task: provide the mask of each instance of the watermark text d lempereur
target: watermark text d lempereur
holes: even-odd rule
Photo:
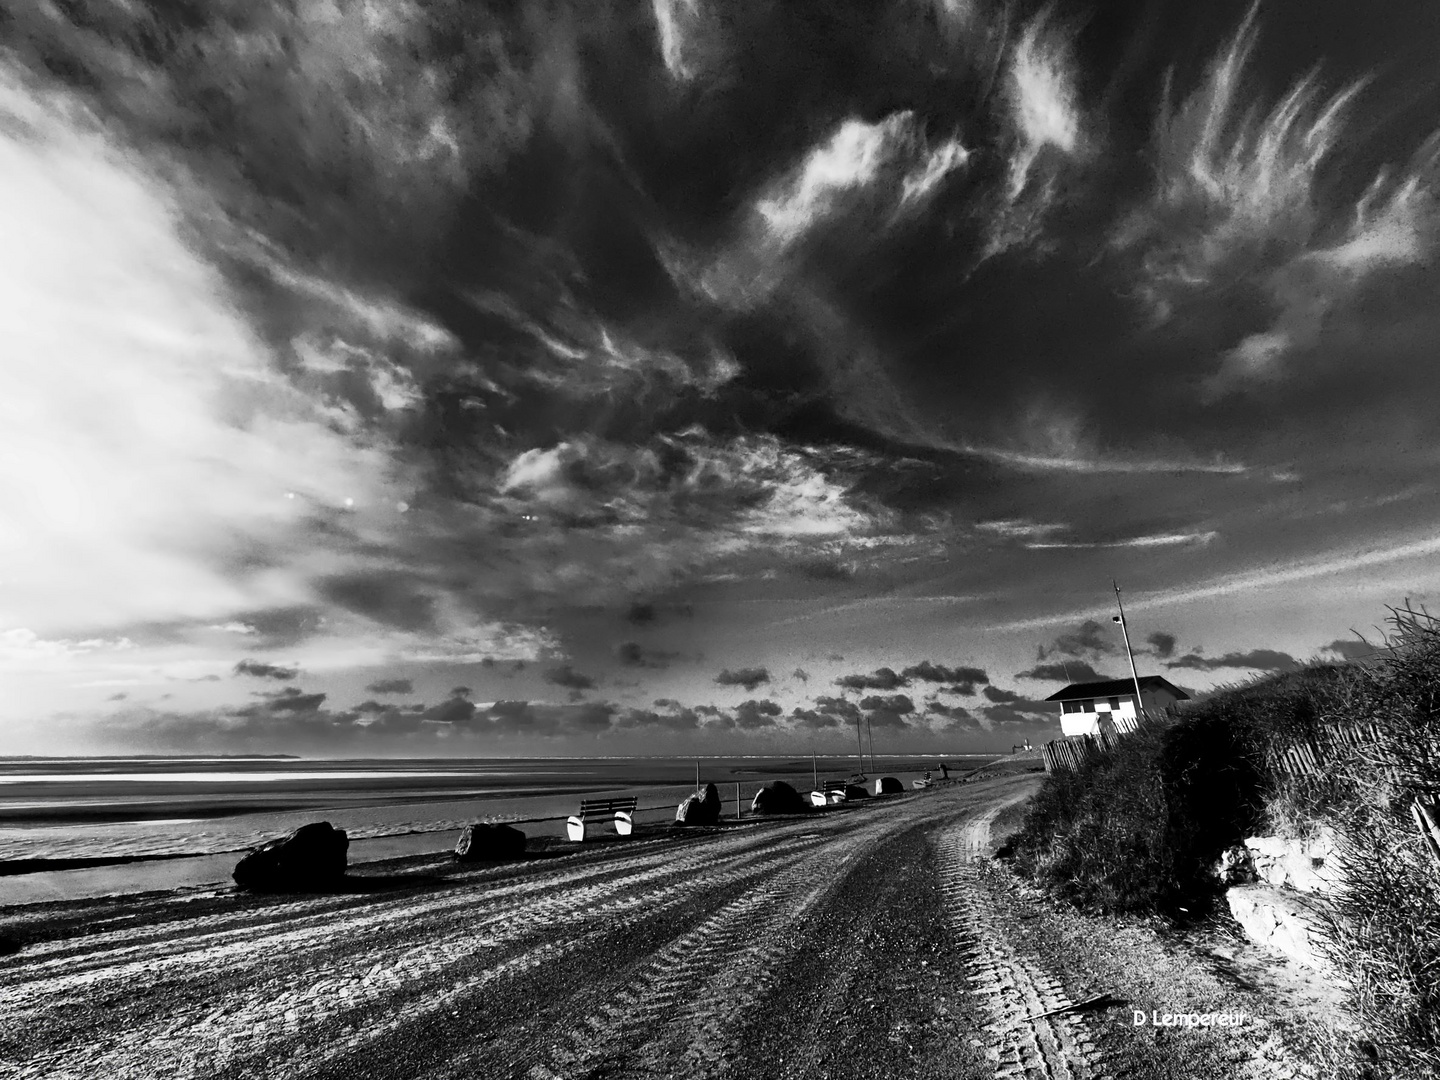
[[[1133,1026],[1138,1027],[1148,1024],[1157,1027],[1240,1027],[1249,1019],[1245,1012],[1181,1013],[1162,1012],[1154,1009],[1148,1013],[1140,1010],[1133,1010]]]

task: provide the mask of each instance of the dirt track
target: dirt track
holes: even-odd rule
[[[51,916],[69,928],[0,962],[0,1075],[35,1077],[517,1077],[950,1077],[1029,1075],[1082,1078],[1107,1075],[1103,1049],[1083,1016],[1025,1018],[1069,1003],[1060,981],[1037,956],[1018,949],[992,903],[993,882],[976,860],[997,810],[1034,790],[1034,778],[979,783],[796,820],[746,824],[677,837],[667,832],[502,867],[423,874],[423,867],[345,895],[269,900],[221,894],[149,898],[124,909],[89,906]]]

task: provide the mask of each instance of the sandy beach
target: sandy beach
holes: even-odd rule
[[[1128,928],[1123,949],[1024,891],[988,858],[994,823],[1010,821],[1039,778],[1020,774],[774,821],[750,819],[705,829],[639,828],[635,836],[574,845],[535,841],[523,861],[475,868],[438,853],[354,866],[345,890],[325,895],[251,897],[224,886],[10,907],[3,928],[21,950],[0,960],[0,1075],[20,1077],[602,1077],[960,1077],[1023,1074],[1033,1068],[1064,1077],[1284,1075],[1287,1008],[1140,928]],[[1248,1012],[1255,1022],[1228,1034],[1131,1026],[1131,1011],[1174,1004]],[[1126,1006],[1063,1012],[1103,992]]]

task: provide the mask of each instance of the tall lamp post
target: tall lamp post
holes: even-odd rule
[[[1132,679],[1136,696],[1136,705],[1139,715],[1148,720],[1148,713],[1144,706],[1141,691],[1125,618],[1121,598],[1121,592],[1116,582],[1112,578],[1112,585],[1115,592],[1119,614],[1112,617],[1112,621],[1118,623],[1121,627],[1132,675]]]

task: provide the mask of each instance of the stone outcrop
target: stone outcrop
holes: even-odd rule
[[[722,805],[718,790],[713,782],[705,786],[703,794],[698,792],[684,800],[677,809],[676,824],[687,825],[717,825],[720,819]]]
[[[845,793],[847,801],[853,801],[859,799],[864,799],[869,797],[869,791],[861,784],[847,784],[845,787]]]
[[[465,826],[456,845],[454,853],[457,860],[468,862],[501,860],[518,858],[524,854],[526,845],[525,833],[511,826],[500,824],[477,824]]]
[[[232,876],[239,887],[255,891],[308,891],[332,888],[343,880],[347,866],[348,838],[344,831],[333,827],[328,821],[304,825],[282,838],[270,841],[246,854],[235,867]]]
[[[1323,974],[1331,974],[1331,969],[1320,950],[1320,932],[1324,919],[1323,903],[1312,894],[1304,894],[1263,884],[1237,886],[1226,891],[1226,899],[1231,912],[1250,940],[1264,948]]]
[[[1332,832],[1322,830],[1313,837],[1306,839],[1294,839],[1272,836],[1246,838],[1242,843],[1224,851],[1212,869],[1220,883],[1227,886],[1256,883],[1314,894],[1327,894],[1333,891],[1339,875]]]
[[[887,776],[876,779],[875,785],[875,795],[902,794],[906,791],[904,786],[898,778]]]
[[[1250,837],[1243,841],[1258,881],[1276,887],[1287,887],[1301,892],[1325,894],[1332,892],[1338,876],[1333,835],[1329,830],[1322,830],[1314,837],[1303,841],[1276,837]]]
[[[808,802],[790,785],[777,779],[758,790],[752,801],[752,811],[761,814],[775,814],[802,813],[809,809]]]

